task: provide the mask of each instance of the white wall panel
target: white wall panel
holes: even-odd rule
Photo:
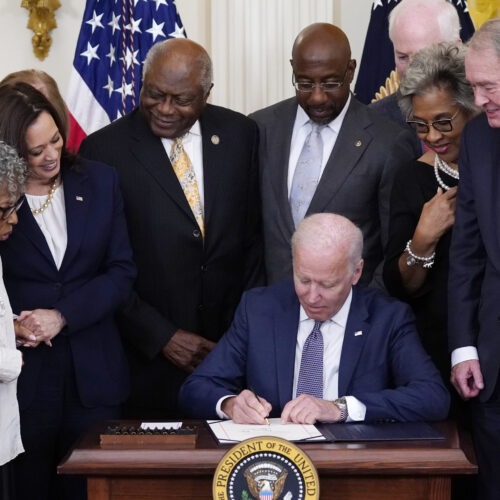
[[[293,41],[300,30],[310,23],[319,21],[334,22],[334,1],[327,0],[213,0],[211,8],[212,31],[211,36],[211,52],[215,69],[215,86],[212,93],[212,101],[229,107],[247,113],[292,95],[290,58]]]

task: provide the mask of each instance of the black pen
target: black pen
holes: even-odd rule
[[[255,396],[260,403],[260,398],[257,394],[256,391],[253,390],[253,388],[249,387],[249,389]],[[269,421],[267,417],[264,417],[265,423],[266,421],[267,426],[271,426],[270,425]]]

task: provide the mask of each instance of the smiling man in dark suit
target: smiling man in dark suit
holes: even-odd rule
[[[452,364],[451,382],[463,399],[471,401],[472,429],[479,468],[477,500],[497,500],[500,496],[500,360],[500,228],[499,224],[500,202],[500,17],[483,24],[471,38],[465,60],[466,76],[474,91],[476,105],[482,108],[484,112],[469,122],[462,133],[459,162],[460,176],[456,206],[456,216],[451,245],[448,293],[448,335]]]
[[[243,290],[259,283],[262,267],[260,230],[257,154],[258,131],[254,122],[238,113],[206,103],[212,87],[212,64],[207,52],[199,45],[187,39],[171,39],[152,46],[144,65],[144,81],[138,109],[88,137],[83,143],[80,152],[85,157],[99,159],[118,169],[133,250],[138,272],[134,294],[121,316],[122,332],[126,341],[132,372],[132,396],[129,402],[129,415],[158,417],[175,416],[178,389],[184,379],[203,359],[229,325]]]
[[[302,201],[305,215],[321,212],[334,212],[346,216],[362,229],[365,243],[365,264],[361,281],[370,282],[383,257],[383,246],[387,235],[389,200],[393,176],[396,168],[413,158],[412,134],[359,102],[349,93],[357,62],[352,59],[349,42],[344,32],[335,26],[327,23],[316,23],[307,27],[299,33],[293,45],[291,62],[296,96],[249,115],[258,123],[260,131],[260,159],[266,270],[270,283],[292,276],[290,240],[299,218],[294,216],[296,174],[302,161],[302,150],[309,145],[309,133],[319,124],[320,130],[321,154],[309,159],[310,165],[319,167],[312,181],[315,189],[310,199]],[[304,183],[299,182],[299,191],[303,187]]]

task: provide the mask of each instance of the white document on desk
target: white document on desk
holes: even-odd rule
[[[269,425],[245,424],[237,424],[230,420],[208,420],[206,421],[219,443],[223,444],[228,443],[236,443],[248,439],[261,436],[268,436],[277,437],[294,442],[308,442],[327,441],[325,437],[314,425],[298,424],[291,423],[281,424],[279,418],[270,418]]]

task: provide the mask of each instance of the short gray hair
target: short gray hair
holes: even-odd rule
[[[2,193],[6,192],[13,201],[17,200],[20,195],[24,193],[28,169],[26,162],[21,158],[19,156],[15,148],[0,140],[0,190]]]
[[[470,116],[478,113],[479,109],[475,106],[473,90],[466,78],[464,62],[466,49],[461,43],[441,43],[421,50],[415,53],[399,86],[398,103],[403,114],[407,118],[413,114],[413,97],[426,94],[430,89],[437,88],[448,91],[454,102]]]
[[[441,36],[441,41],[446,42],[456,41],[460,39],[460,20],[456,9],[451,3],[446,0],[401,0],[393,9],[389,14],[388,25],[389,38],[393,41],[393,32],[398,23],[402,18],[411,17],[415,23],[419,23],[419,18],[423,15],[427,16],[421,22],[427,22],[428,19],[435,19],[438,25]]]
[[[201,49],[196,57],[192,59],[193,63],[199,66],[201,77],[201,87],[205,93],[209,92],[212,86],[213,80],[213,65],[210,57],[203,47],[199,46]],[[172,50],[170,40],[175,40],[178,42],[185,39],[180,38],[178,39],[168,39],[154,44],[148,52],[144,62],[142,76],[144,81],[149,70],[157,58]],[[189,41],[193,44],[196,42]]]
[[[362,258],[363,246],[363,235],[361,230],[353,223],[345,217],[337,214],[329,213],[317,213],[307,217],[300,223],[292,237],[291,244],[293,254],[297,246],[306,247],[312,247],[329,250],[333,253],[338,252],[346,252],[353,271]]]
[[[481,25],[479,29],[474,33],[470,40],[468,45],[471,50],[478,51],[492,48],[500,60],[500,18],[496,18],[487,21]]]

